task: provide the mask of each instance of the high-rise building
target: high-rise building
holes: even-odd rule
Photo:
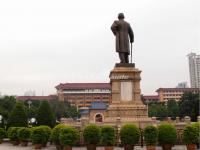
[[[190,84],[191,88],[200,88],[200,55],[196,55],[196,53],[191,53],[187,55],[189,59],[189,64],[190,80]]]

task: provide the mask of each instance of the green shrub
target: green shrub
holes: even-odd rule
[[[72,146],[76,144],[76,143],[79,139],[80,138],[79,131],[76,129],[72,127],[67,126],[67,127],[62,128],[59,136],[60,144],[64,147]]]
[[[111,126],[103,126],[101,129],[102,143],[104,146],[113,146],[115,143],[115,129]]]
[[[33,127],[32,130],[31,135],[31,139],[33,144],[43,144],[47,141],[46,132],[44,129],[45,128],[41,128],[40,126],[38,127]]]
[[[19,140],[18,135],[18,130],[21,128],[19,127],[10,127],[8,130],[7,134],[9,139],[12,141],[18,141]]]
[[[127,144],[134,145],[138,143],[140,138],[140,133],[139,129],[136,125],[132,124],[127,124],[123,126],[122,127],[120,131],[120,137],[121,141],[123,144]]]
[[[18,132],[18,136],[19,140],[24,141],[28,141],[28,140],[30,137],[31,132],[30,128],[23,127],[19,129]]]
[[[85,128],[83,132],[84,142],[87,144],[98,144],[100,140],[101,136],[101,131],[99,126],[92,124],[90,125],[89,125],[86,127]]]
[[[197,134],[198,132],[198,141],[197,139],[198,142],[196,143],[200,143],[200,123],[198,122],[194,122],[196,123],[192,123],[192,126],[195,128],[196,132]]]
[[[155,127],[151,125],[149,126],[147,126],[144,130],[144,137],[146,145],[156,145],[158,136],[158,129]]]
[[[198,141],[198,134],[200,133],[196,132],[196,131],[195,127],[191,125],[187,125],[184,129],[183,134],[183,142],[186,144],[196,144]]]
[[[158,126],[158,140],[161,145],[166,144],[175,144],[175,143],[177,139],[177,134],[176,129],[173,125],[169,124],[165,123],[167,124],[162,124]]]
[[[4,139],[6,137],[6,133],[5,129],[1,128],[0,129],[0,140]]]
[[[67,127],[65,125],[61,124],[60,124],[56,126],[52,129],[51,137],[51,141],[52,140],[54,144],[59,145],[60,145],[59,136],[60,133],[62,128]]]

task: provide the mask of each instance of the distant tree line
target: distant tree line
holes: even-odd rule
[[[52,127],[57,123],[55,122],[59,122],[62,117],[76,119],[80,117],[80,115],[76,107],[70,106],[69,102],[64,102],[56,100],[53,100],[49,102],[47,101],[39,101],[35,100],[30,103],[29,102],[31,101],[19,101],[14,98],[16,97],[10,96],[6,96],[0,99],[0,115],[2,116],[0,122],[0,127],[7,127],[13,126],[18,127],[27,126],[31,124],[34,125],[47,125],[51,127]],[[35,118],[35,123],[31,122],[31,118]]]
[[[186,116],[190,116],[192,121],[197,121],[197,116],[199,116],[200,114],[200,108],[199,110],[200,104],[200,94],[198,93],[184,93],[180,101],[178,101],[178,102],[173,99],[169,100],[166,102],[152,102],[148,103],[148,113],[150,117],[156,117],[161,120],[162,120],[167,117],[172,117],[170,118],[174,119],[177,117],[178,117],[182,118]]]

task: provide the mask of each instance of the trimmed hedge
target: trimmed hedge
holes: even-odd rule
[[[67,126],[63,128],[62,128],[60,133],[59,136],[60,144],[64,147],[68,147],[68,146],[70,147],[76,144],[80,137],[79,132],[78,130],[73,127]]]
[[[20,127],[10,127],[7,132],[8,138],[12,141],[18,141],[19,140],[18,135],[18,129],[19,131]]]
[[[146,127],[145,126],[144,133],[144,138],[146,145],[156,145],[158,137],[158,129],[154,126],[150,125]]]
[[[0,140],[2,140],[6,137],[6,133],[5,129],[1,128],[0,129]]]
[[[31,133],[31,129],[29,128],[21,127],[23,128],[18,129],[18,137],[20,141],[28,141],[30,137]]]
[[[173,125],[166,123],[164,124],[162,124],[158,126],[158,140],[161,145],[166,144],[175,144],[175,143],[177,139],[177,134],[176,129]]]
[[[194,144],[198,143],[198,134],[200,133],[196,132],[196,131],[195,127],[191,125],[187,125],[184,129],[183,134],[183,142],[186,144]]]
[[[101,136],[101,132],[100,127],[94,124],[92,124],[87,126],[86,126],[83,132],[84,142],[87,144],[98,144],[100,141]]]
[[[51,138],[52,142],[56,145],[60,145],[59,135],[61,131],[61,129],[62,129],[67,126],[64,126],[66,125],[60,124],[56,126],[52,129]]]
[[[45,130],[39,126],[38,127],[34,127],[32,128],[31,139],[33,144],[43,144],[47,142],[47,135],[46,137],[47,134]]]
[[[101,131],[102,140],[102,144],[105,146],[113,146],[115,143],[115,130],[112,126],[104,125],[106,126],[102,126]]]
[[[132,124],[127,124],[123,126],[122,127],[120,131],[120,137],[122,144],[126,145],[127,144],[134,145],[138,143],[140,138],[140,131],[138,127],[136,125]]]

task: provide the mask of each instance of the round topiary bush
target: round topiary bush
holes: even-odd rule
[[[0,129],[0,144],[1,144],[3,139],[6,137],[6,133],[5,129],[1,128]]]
[[[87,144],[93,144],[95,145],[99,143],[101,136],[101,131],[99,126],[92,124],[87,126],[86,126],[83,132],[84,142]]]
[[[38,127],[33,127],[32,130],[31,135],[31,139],[33,144],[41,144],[41,145],[47,141],[46,131],[42,128],[40,126]]]
[[[51,138],[52,142],[56,145],[60,145],[59,135],[61,131],[61,129],[62,129],[67,126],[64,126],[66,125],[60,124],[56,126],[52,129]]]
[[[139,129],[136,125],[132,124],[127,124],[123,126],[122,127],[120,131],[120,137],[122,144],[127,145],[134,145],[138,143],[140,138],[140,133]]]
[[[20,141],[24,142],[28,142],[28,141],[30,137],[31,132],[30,128],[27,128],[23,127],[19,129],[18,132],[18,137]]]
[[[177,139],[177,134],[176,129],[173,125],[169,124],[165,123],[167,124],[162,124],[158,126],[158,140],[161,145],[168,144],[175,144],[175,143]]]
[[[154,126],[150,125],[150,126],[145,127],[144,132],[144,138],[146,145],[156,145],[158,137],[158,129]]]
[[[13,144],[14,145],[18,145],[19,143],[18,130],[21,128],[19,127],[11,127],[9,128],[7,133],[8,137]]]
[[[59,136],[60,144],[64,147],[71,147],[76,144],[80,137],[79,132],[78,130],[72,127],[68,126],[63,128],[62,128]]]
[[[113,146],[115,143],[115,129],[111,126],[110,126],[106,125],[108,126],[103,126],[101,129],[102,143],[104,146]]]
[[[45,147],[49,140],[51,135],[51,128],[50,127],[45,125],[42,125],[38,127],[41,128],[45,131],[46,140],[43,144],[42,143],[43,147]]]
[[[184,129],[183,134],[183,142],[186,144],[196,144],[198,141],[198,134],[200,133],[196,132],[196,131],[195,127],[191,125],[187,125]]]

